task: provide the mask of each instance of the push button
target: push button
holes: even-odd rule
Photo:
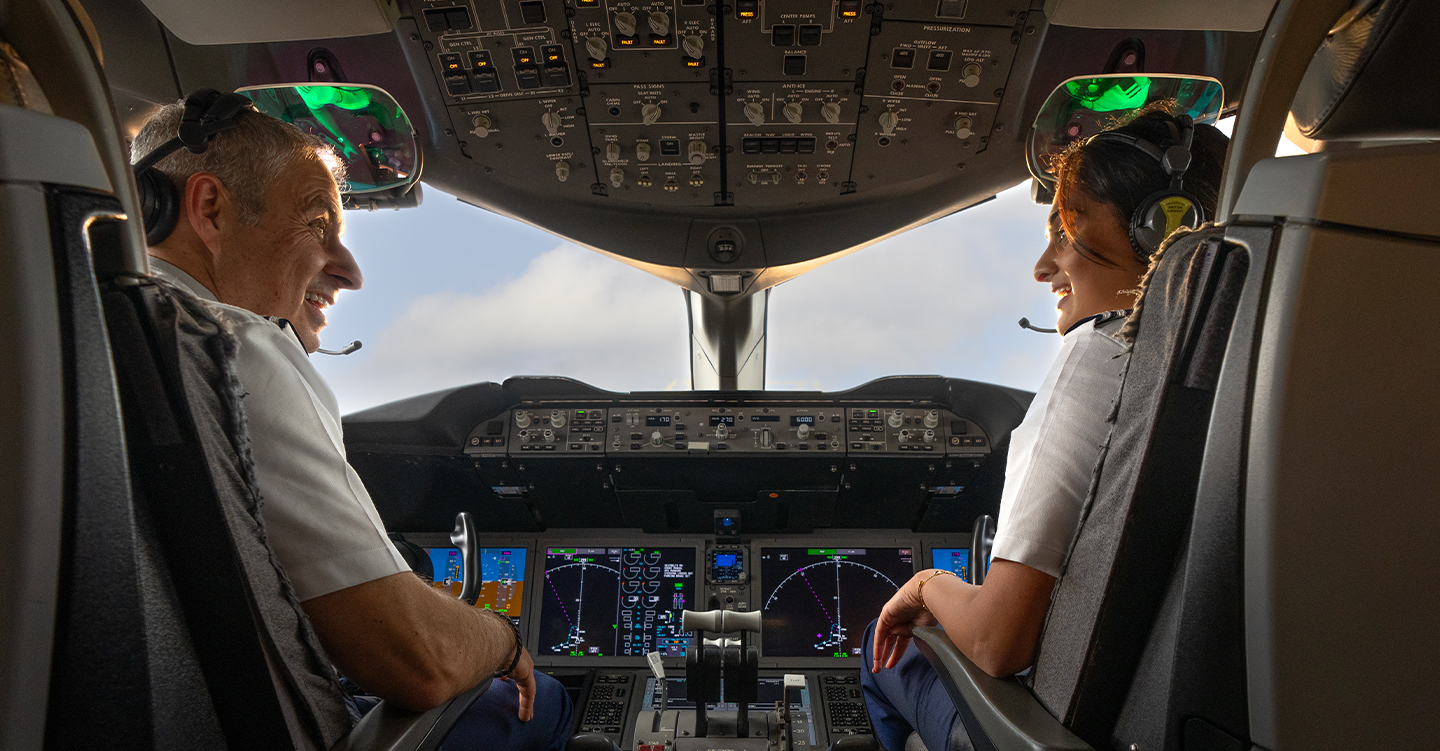
[[[795,45],[795,37],[796,27],[793,25],[775,25],[772,29],[772,46],[788,47]]]
[[[950,68],[952,57],[952,52],[945,50],[931,50],[926,68],[931,71],[946,71]]]
[[[520,7],[522,19],[526,24],[533,25],[539,25],[546,23],[546,15],[543,0],[521,0]]]
[[[785,55],[783,63],[783,74],[789,76],[801,76],[805,75],[806,67],[806,57],[803,55]]]
[[[817,46],[821,44],[823,32],[823,27],[819,25],[802,25],[798,27],[798,38],[800,46]]]
[[[907,48],[896,48],[892,51],[891,60],[891,67],[899,69],[909,69],[913,68],[915,60],[915,50]]]

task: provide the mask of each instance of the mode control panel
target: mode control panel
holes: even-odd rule
[[[607,446],[612,451],[661,453],[696,452],[764,453],[789,451],[830,453],[843,452],[845,444],[843,411],[834,407],[766,407],[744,408],[641,407],[612,410]]]
[[[596,408],[522,408],[512,410],[510,422],[510,453],[522,452],[561,453],[602,453],[607,410]]]
[[[921,407],[848,407],[847,412],[848,449],[850,453],[920,453],[977,455],[987,453],[989,449],[988,440],[977,426],[942,409]]]

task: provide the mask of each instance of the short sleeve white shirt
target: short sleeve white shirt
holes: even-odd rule
[[[1099,452],[1111,426],[1106,421],[1120,386],[1127,348],[1116,336],[1124,316],[1103,317],[1080,324],[1064,336],[1063,346],[1019,426],[1013,429],[992,557],[1019,562],[1056,577],[1060,575],[1088,490]]]
[[[294,329],[243,309],[219,303],[211,292],[176,266],[151,258],[152,271],[208,302],[217,315],[228,321],[239,342],[237,366],[261,499],[261,513],[271,546],[302,601],[411,569],[392,544],[365,486],[346,459],[337,399],[311,363]]]

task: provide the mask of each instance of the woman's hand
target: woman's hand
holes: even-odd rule
[[[883,668],[893,668],[907,649],[915,627],[937,625],[938,621],[933,614],[921,606],[919,596],[920,590],[919,583],[936,575],[936,570],[931,569],[919,572],[906,582],[885,605],[877,621],[873,651],[872,671],[877,673]]]

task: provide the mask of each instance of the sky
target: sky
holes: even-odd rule
[[[347,212],[344,240],[364,270],[364,289],[340,294],[321,345],[333,349],[358,338],[364,348],[346,357],[314,356],[315,365],[335,390],[343,414],[434,390],[521,375],[562,375],[613,391],[689,389],[688,332],[684,299],[679,287],[538,229],[462,202],[427,185],[421,207],[399,211]],[[1060,347],[1060,337],[1021,330],[1016,323],[1023,315],[1039,326],[1054,326],[1056,298],[1031,273],[1044,244],[1045,207],[1032,204],[1026,182],[993,200],[865,248],[774,288],[770,296],[766,382],[770,389],[839,391],[888,375],[937,374],[1035,390]],[[1283,139],[1277,155],[1300,152]]]
[[[334,390],[344,413],[443,388],[522,375],[563,375],[614,391],[689,389],[688,329],[683,291],[668,282],[535,228],[470,205],[427,186],[421,207],[401,211],[346,212],[345,242],[363,269],[364,288],[339,295],[321,346],[333,349],[358,338],[364,348],[346,357],[314,356],[315,364]],[[767,388],[836,391],[887,375],[937,374],[1036,389],[1060,344],[1059,337],[1021,330],[1015,322],[1024,315],[1039,325],[1055,321],[1054,298],[1030,273],[1044,245],[1045,207],[1032,204],[1025,184],[991,201],[876,244],[774,288],[770,296]]]

